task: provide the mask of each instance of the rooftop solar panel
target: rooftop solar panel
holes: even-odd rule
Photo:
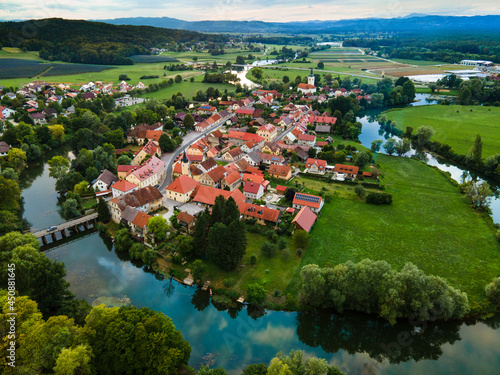
[[[306,195],[298,193],[297,193],[295,197],[300,200],[307,201],[305,202],[317,203],[320,201],[320,197]]]

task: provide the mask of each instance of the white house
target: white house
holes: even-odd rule
[[[109,190],[111,185],[116,182],[118,181],[118,179],[113,173],[106,169],[105,169],[92,184],[94,191],[100,191]]]
[[[250,181],[246,181],[243,189],[243,193],[247,199],[260,199],[264,194],[264,188],[262,184],[255,182]]]

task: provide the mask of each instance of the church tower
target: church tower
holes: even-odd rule
[[[315,77],[313,73],[313,69],[311,67],[311,72],[309,76],[308,77],[308,84],[314,86],[315,84]]]

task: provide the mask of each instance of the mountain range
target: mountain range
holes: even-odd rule
[[[201,32],[260,33],[278,33],[297,34],[302,33],[323,34],[345,32],[437,32],[450,31],[455,32],[459,31],[466,32],[477,31],[500,32],[500,15],[476,16],[444,16],[417,14],[411,14],[405,17],[393,18],[378,18],[352,19],[328,21],[303,21],[289,22],[235,21],[228,20],[222,21],[188,21],[167,17],[137,17],[94,20],[117,25],[136,25],[188,30]]]

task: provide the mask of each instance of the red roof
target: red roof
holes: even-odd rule
[[[229,174],[229,175],[224,178],[226,179],[224,179],[227,184],[230,185],[237,181],[241,179],[241,176],[239,172],[237,171],[233,171],[233,172]]]
[[[299,139],[297,140],[311,141],[315,141],[316,137],[317,136],[306,134],[299,134],[297,138]]]
[[[307,89],[305,90],[311,89],[315,89],[316,87],[312,85],[304,83],[300,83],[298,86],[299,89]]]
[[[181,175],[170,184],[166,189],[167,190],[183,194],[185,194],[194,190],[199,184],[198,182],[188,176],[184,175]]]
[[[179,212],[177,216],[177,220],[180,221],[185,222],[183,223],[189,224],[194,220],[194,216],[191,215],[185,212]]]
[[[303,193],[299,193],[297,192],[294,197],[293,204],[297,204],[302,206],[306,206],[315,208],[319,208],[320,207],[322,202],[322,198],[318,196],[311,195]],[[307,198],[307,200],[303,199],[299,199],[302,197]],[[320,198],[318,199],[314,199],[317,201],[313,201],[314,198]]]
[[[243,191],[249,193],[253,194],[257,194],[262,186],[260,183],[250,181],[246,181],[244,187]]]
[[[278,210],[247,203],[243,202],[239,206],[240,213],[243,215],[247,215],[253,217],[276,223],[279,219],[281,212]]]
[[[317,141],[316,144],[316,146],[320,147],[324,147],[324,146],[328,145],[328,142],[322,141]]]
[[[241,191],[237,189],[232,192],[225,190],[218,189],[203,185],[199,185],[193,193],[193,201],[198,202],[204,204],[213,205],[217,196],[222,195],[227,199],[231,197],[236,201],[237,205],[245,201],[245,197]]]
[[[274,164],[269,167],[268,173],[273,175],[277,175],[286,176],[290,173],[290,167],[282,165],[274,165]]]
[[[317,218],[317,215],[312,212],[307,206],[303,206],[298,213],[292,221],[292,223],[297,223],[301,228],[307,232],[309,232]]]
[[[113,189],[115,189],[123,192],[127,192],[139,186],[130,182],[126,180],[119,180],[110,187]]]
[[[254,109],[253,108],[251,109],[243,109],[242,108],[235,110],[235,112],[236,114],[251,115],[254,113]]]
[[[314,164],[318,166],[318,169],[323,170],[325,169],[327,162],[324,160],[309,158],[308,158],[306,162],[306,167],[309,168]]]
[[[244,173],[243,177],[243,181],[249,181],[259,183],[259,184],[263,182],[264,178],[264,176],[259,174],[254,174]],[[248,167],[247,170],[248,172]]]
[[[225,135],[225,138],[237,139],[242,140],[246,142],[252,140],[259,143],[260,142],[264,141],[264,138],[256,134],[234,131],[230,131],[229,133]]]
[[[359,171],[359,167],[355,166],[340,164],[336,164],[333,171],[343,173],[355,174],[357,175]]]
[[[133,220],[132,223],[137,226],[143,229],[147,226],[148,222],[151,217],[151,216],[139,211],[136,216]]]
[[[277,184],[276,189],[279,192],[283,192],[283,193],[285,192],[287,188],[286,186],[278,185]]]

